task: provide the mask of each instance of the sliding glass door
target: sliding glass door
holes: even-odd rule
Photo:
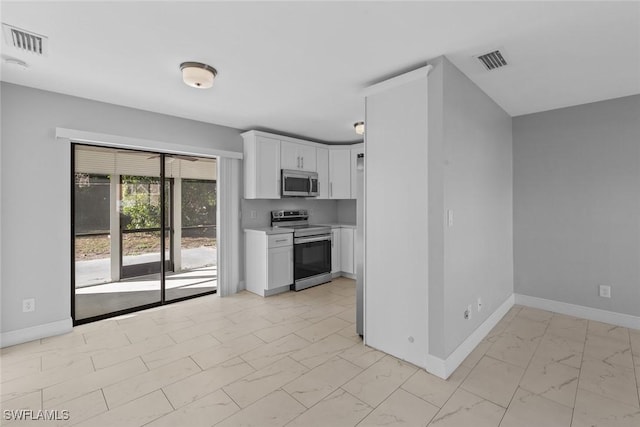
[[[112,316],[177,300],[215,292],[217,283],[217,267],[215,212],[217,188],[215,159],[210,159],[90,146],[75,144],[73,148],[73,218],[72,222],[74,254],[72,316],[76,324]]]
[[[166,288],[165,299],[169,301],[211,292],[217,290],[217,230],[216,225],[217,189],[217,165],[215,160],[185,156],[166,157],[165,169],[172,178],[175,202],[172,207],[173,229],[172,251],[174,262],[172,271],[166,275]]]

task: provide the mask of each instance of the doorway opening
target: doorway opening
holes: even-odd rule
[[[76,325],[189,298],[215,293],[217,289],[217,164],[216,159],[72,144],[72,249],[72,317]]]

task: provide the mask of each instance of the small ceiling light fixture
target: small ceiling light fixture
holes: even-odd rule
[[[353,124],[356,134],[361,135],[363,135],[365,132],[365,125],[364,121],[360,121]]]
[[[180,66],[184,83],[192,87],[203,89],[212,87],[214,79],[217,74],[217,70],[214,68],[206,64],[197,62],[183,62]]]
[[[24,70],[28,69],[29,65],[25,62],[19,59],[11,57],[5,57],[3,56],[2,60],[3,59],[4,63],[11,65],[16,66]]]

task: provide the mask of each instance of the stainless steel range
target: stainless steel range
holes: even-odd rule
[[[279,210],[271,212],[271,227],[283,227],[293,229],[294,243],[294,284],[291,289],[297,291],[331,281],[331,230],[330,226],[312,225],[308,223],[308,210]]]

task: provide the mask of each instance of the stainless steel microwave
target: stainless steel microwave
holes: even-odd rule
[[[319,193],[318,173],[314,172],[300,171],[283,169],[281,172],[281,195],[284,197],[316,197]]]

